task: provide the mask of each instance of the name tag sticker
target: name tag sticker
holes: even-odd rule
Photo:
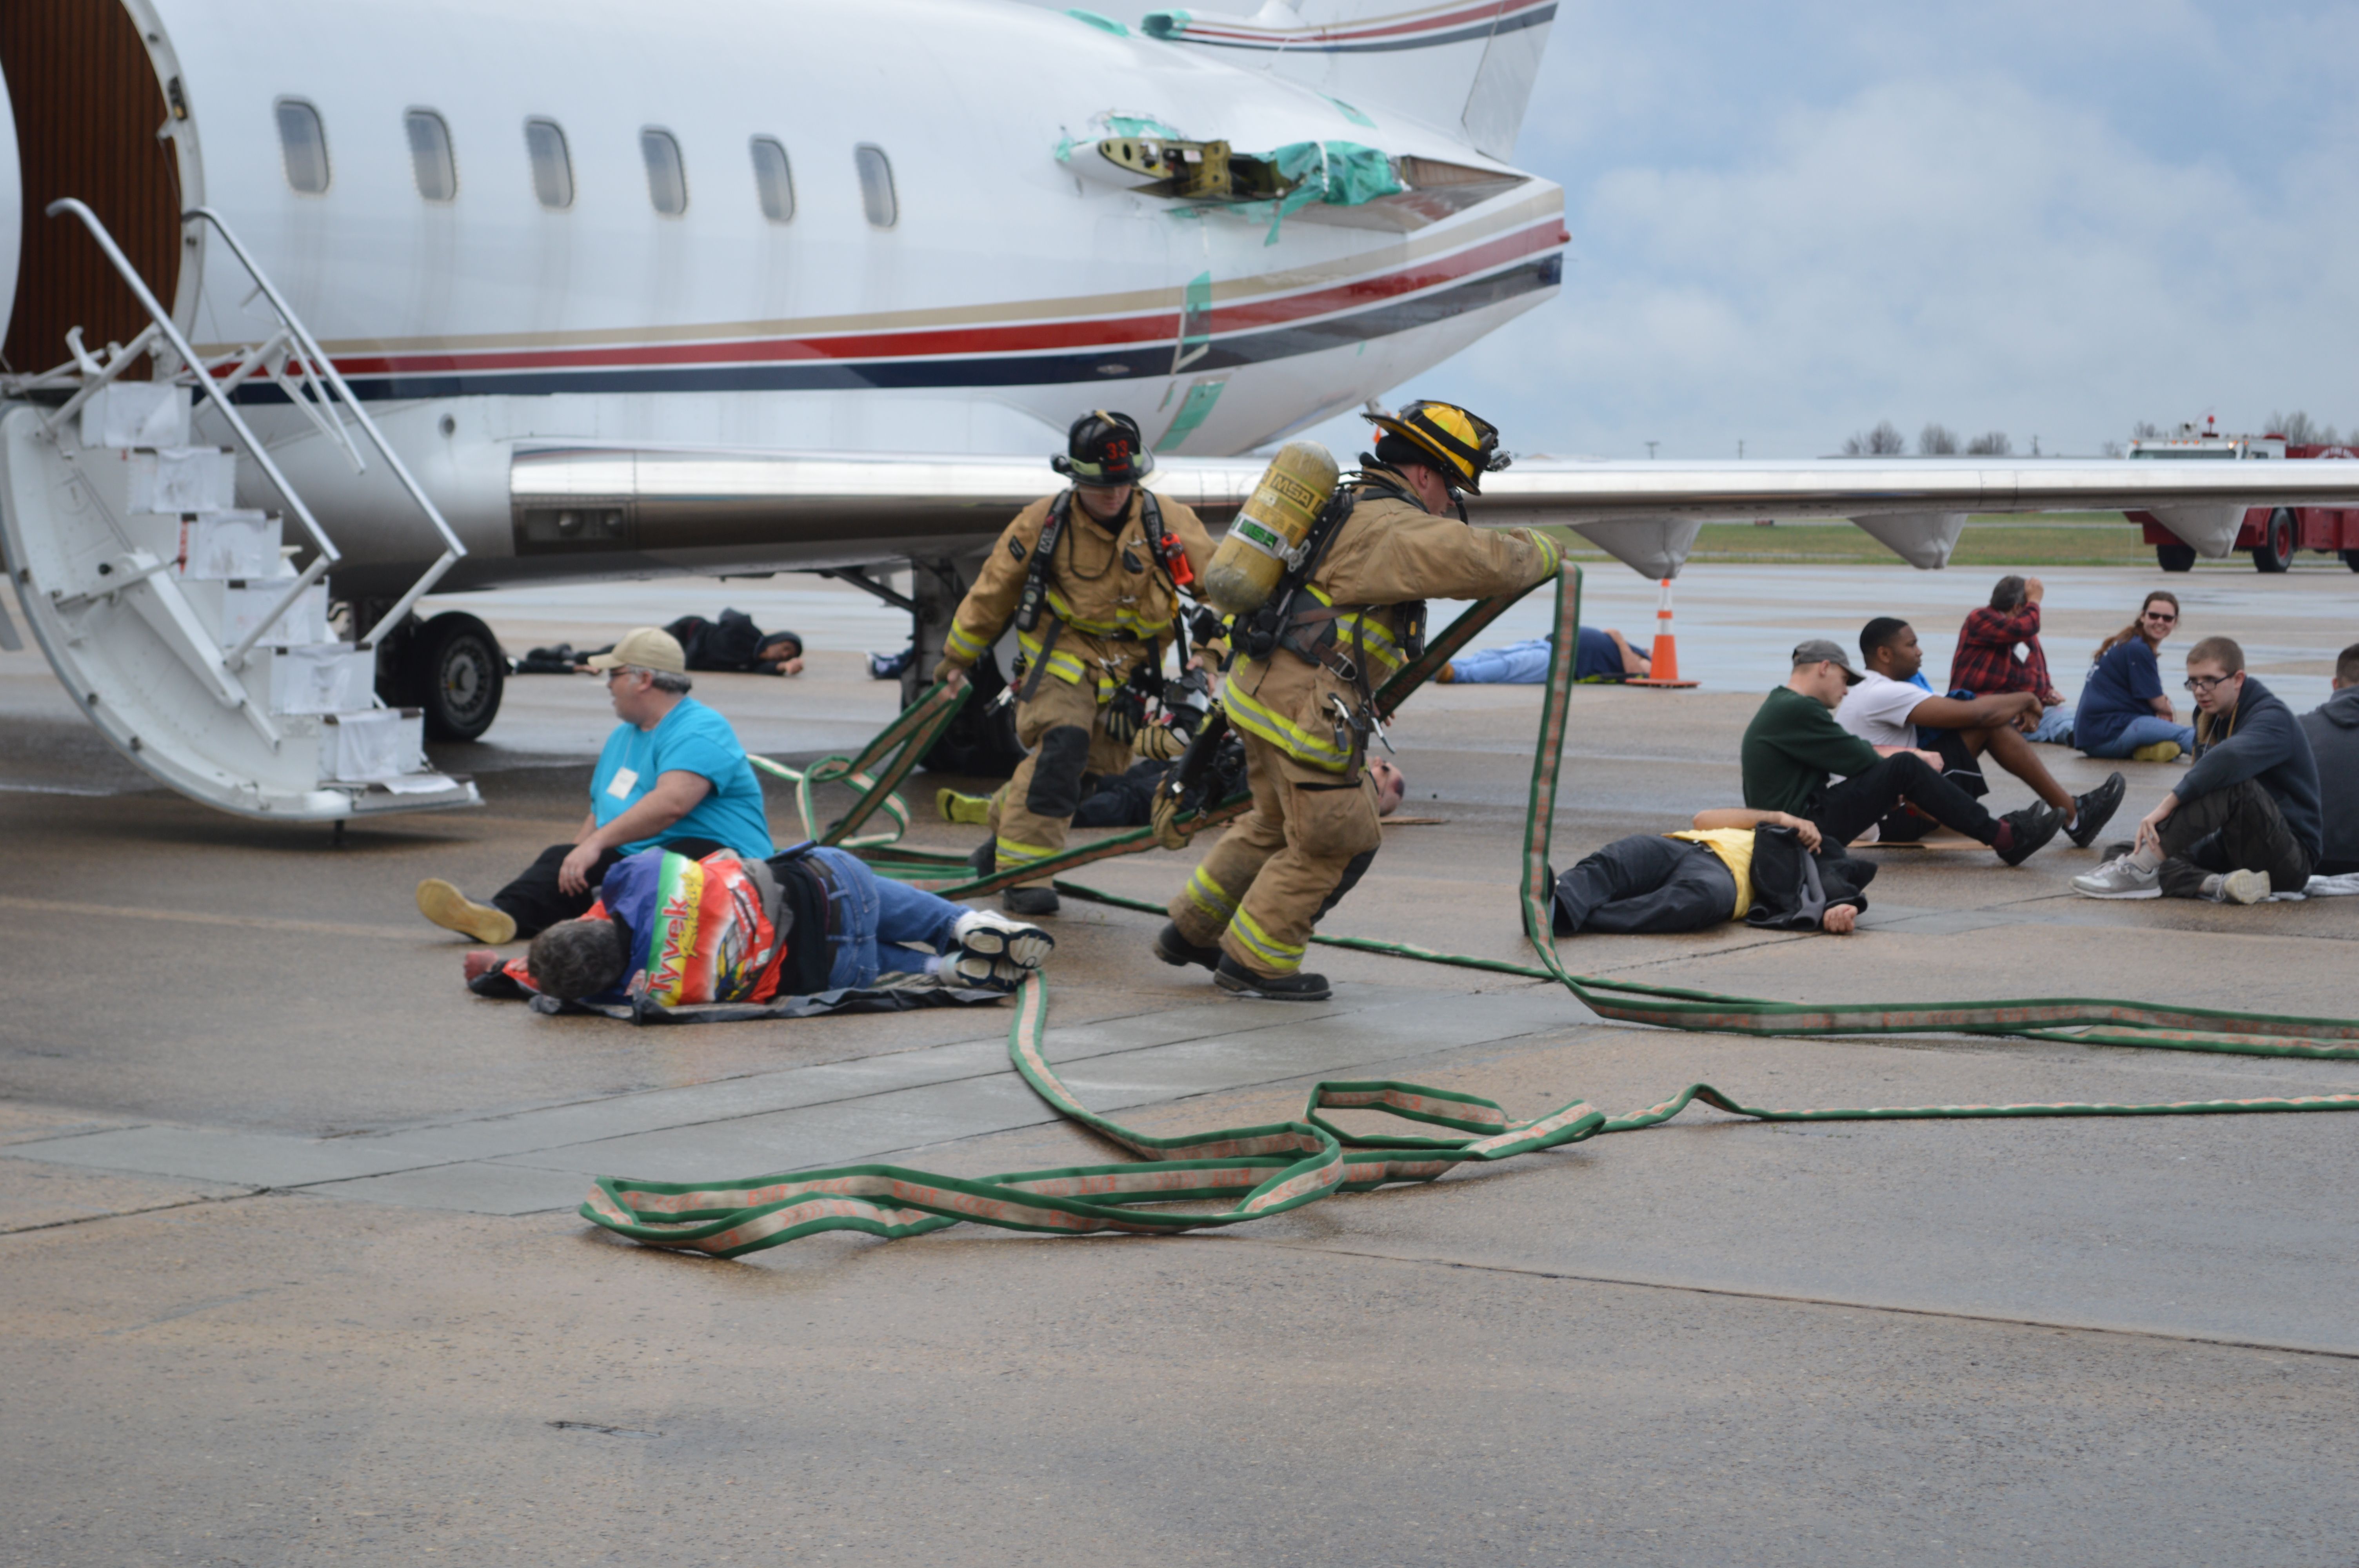
[[[634,770],[624,768],[618,770],[607,787],[606,793],[616,800],[627,799],[638,782],[638,776]]]

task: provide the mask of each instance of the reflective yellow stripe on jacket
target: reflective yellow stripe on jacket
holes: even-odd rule
[[[1343,773],[1350,768],[1351,752],[1335,744],[1332,722],[1318,732],[1304,729],[1285,714],[1263,704],[1237,683],[1232,683],[1223,699],[1233,725],[1275,746],[1296,760],[1326,772]]]
[[[1077,614],[1069,600],[1054,584],[1047,585],[1046,597],[1049,608],[1056,616],[1076,630],[1097,636],[1130,636],[1147,640],[1165,633],[1173,623],[1177,616],[1168,616],[1158,621],[1147,622],[1128,607],[1120,608],[1113,620],[1099,620]]]
[[[1052,649],[1048,654],[1047,674],[1069,684],[1081,685],[1091,676],[1091,666],[1079,656],[1060,649]],[[1019,644],[1028,662],[1037,663],[1040,658],[1045,638],[1033,633],[1018,633]],[[1118,687],[1109,672],[1101,669],[1096,672],[1096,700],[1102,705],[1110,700]]]

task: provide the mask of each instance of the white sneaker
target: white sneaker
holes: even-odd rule
[[[2269,900],[2273,889],[2267,872],[2246,869],[2239,869],[2227,873],[2206,876],[2201,886],[2202,896],[2212,902],[2248,905]]]
[[[957,920],[951,935],[962,953],[984,959],[1005,959],[1018,968],[1036,969],[1045,962],[1055,946],[1054,937],[1040,928],[987,910],[970,910]]]
[[[2108,861],[2093,871],[2072,877],[2071,886],[2081,895],[2099,899],[2148,899],[2160,897],[2159,867],[2149,868],[2140,865],[2133,857],[2125,855]]]

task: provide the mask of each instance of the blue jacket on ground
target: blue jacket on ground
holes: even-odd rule
[[[2256,679],[2247,674],[2236,708],[2230,715],[2201,715],[2199,719],[2197,756],[2173,791],[2183,804],[2248,779],[2257,782],[2275,800],[2290,830],[2306,849],[2313,865],[2323,859],[2320,782],[2314,757],[2303,730],[2287,706]]]

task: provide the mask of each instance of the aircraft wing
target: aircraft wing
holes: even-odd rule
[[[2149,514],[2207,557],[2228,555],[2247,507],[2359,505],[2359,463],[2319,460],[2268,461],[1842,460],[1740,463],[1610,462],[1527,459],[1490,478],[1469,513],[1482,525],[1568,524],[1647,577],[1675,576],[1703,522],[1845,517],[1920,568],[1943,566],[1968,514],[2134,510]],[[1039,457],[698,450],[524,443],[510,460],[510,499],[518,556],[578,557],[547,566],[594,569],[598,554],[629,553],[709,569],[853,564],[912,553],[968,551],[989,542],[1020,507],[1058,485]],[[1262,472],[1262,459],[1162,459],[1151,484],[1220,524],[1235,513]]]

